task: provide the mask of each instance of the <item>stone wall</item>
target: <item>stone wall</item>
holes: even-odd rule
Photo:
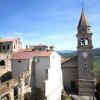
[[[15,78],[17,79],[13,79],[11,80],[0,84],[0,100],[3,100],[3,98],[8,98],[8,100],[14,100],[14,98],[18,98],[18,100],[24,100],[24,98],[25,94],[30,93],[31,95],[31,89],[30,84],[25,85],[27,84],[25,84],[25,79],[30,76],[30,73],[28,72],[24,72],[26,73],[21,74],[20,77]],[[15,92],[17,88],[17,93],[15,96]]]

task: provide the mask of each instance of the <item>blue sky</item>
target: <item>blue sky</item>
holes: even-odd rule
[[[54,45],[56,50],[75,50],[77,45],[76,32],[77,34],[77,27],[79,20],[82,7],[82,0],[0,0],[0,37],[17,37],[21,38],[21,40],[24,46],[28,44],[33,44],[33,45],[42,43],[45,44],[50,45]],[[92,27],[91,29],[93,33],[93,44],[94,48],[100,47],[100,0],[84,0],[85,4],[84,9],[85,14],[88,18],[88,20],[90,24]]]

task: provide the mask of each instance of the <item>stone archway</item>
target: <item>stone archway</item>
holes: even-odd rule
[[[7,94],[2,97],[1,98],[0,100],[10,100],[9,95],[10,94]]]

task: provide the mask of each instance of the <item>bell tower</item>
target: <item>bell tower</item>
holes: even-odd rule
[[[77,50],[78,66],[78,94],[81,95],[93,96],[94,95],[93,92],[94,94],[94,90],[93,86],[94,88],[93,73],[93,60],[92,47],[93,49],[92,43],[92,39],[91,26],[90,26],[84,13],[84,12],[83,8],[82,10],[79,22],[77,29]]]

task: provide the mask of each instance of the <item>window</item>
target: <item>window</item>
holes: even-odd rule
[[[4,51],[5,50],[5,46],[3,46]]]
[[[89,42],[88,38],[85,38],[85,45],[88,45],[89,43]]]
[[[40,59],[39,61],[39,58],[34,58],[34,61],[37,63],[39,63]]]
[[[88,45],[89,43],[89,42],[88,38],[81,38],[81,42],[80,40],[81,44],[82,45]]]
[[[53,56],[53,59],[55,59],[55,56]]]
[[[84,65],[84,67],[87,67],[87,62],[85,62]]]
[[[14,100],[18,100],[18,87],[14,87]]]
[[[16,43],[17,45],[17,41],[16,39]]]
[[[82,58],[83,66],[83,67],[87,67],[87,62],[85,58]]]
[[[21,60],[18,60],[19,63],[21,63]]]
[[[80,40],[81,44],[81,45],[85,45],[84,38],[81,38],[81,42]]]
[[[15,50],[15,46],[14,44],[14,48]]]
[[[0,45],[0,49],[1,51],[1,47]]]
[[[30,85],[29,82],[29,77],[25,78],[25,86]]]
[[[85,30],[85,28],[83,28],[83,33]]]
[[[71,88],[75,88],[76,84],[76,82],[75,81],[71,81]]]
[[[7,60],[9,57],[10,56],[7,56]]]
[[[46,69],[46,79],[48,79],[48,69]]]
[[[40,49],[39,47],[39,51],[42,51],[41,47]]]
[[[7,48],[8,50],[10,46],[8,44]]]
[[[0,66],[4,66],[5,65],[5,61],[3,60],[0,61]]]

